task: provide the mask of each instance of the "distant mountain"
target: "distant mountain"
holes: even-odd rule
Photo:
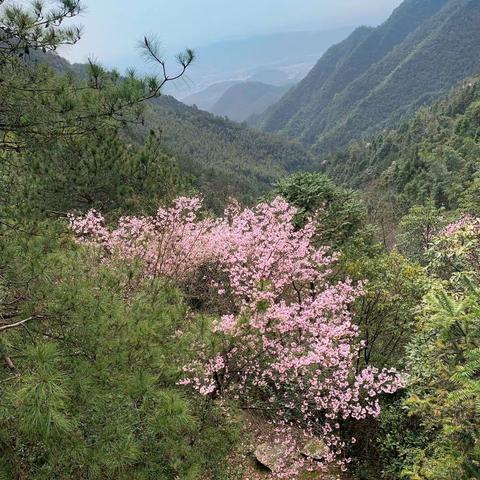
[[[255,82],[260,82],[266,84],[277,86],[284,86],[292,83],[296,79],[291,77],[286,71],[275,69],[260,69],[248,78],[248,81]],[[301,78],[297,79],[301,80]]]
[[[216,83],[199,92],[188,96],[182,99],[182,102],[186,104],[191,106],[195,105],[199,108],[203,110],[210,111],[226,91],[231,87],[241,82],[239,81],[225,81],[223,82]]]
[[[270,106],[277,102],[290,88],[290,86],[279,86],[269,85],[264,83],[248,81],[233,85],[226,91],[210,110],[214,114],[227,117],[231,120],[242,122],[247,120],[252,116],[261,114]]]
[[[195,106],[203,110],[238,121],[244,121],[253,115],[257,116],[262,113],[270,106],[278,101],[294,84],[286,72],[272,69],[273,70],[260,70],[245,80],[233,80],[216,83],[198,92],[181,99],[186,105]]]
[[[354,28],[348,27],[336,29],[321,31],[309,31],[287,32],[229,40],[205,46],[195,47],[197,58],[195,64],[190,68],[185,82],[179,82],[166,92],[173,95],[178,99],[192,103],[186,98],[212,85],[228,81],[244,81],[251,80],[276,85],[283,85],[290,82],[297,82],[304,77],[323,53],[332,45],[346,38]]]
[[[345,40],[329,49],[303,81],[263,114],[256,123],[268,132],[280,132],[300,141],[317,152],[323,153],[335,150],[347,144],[353,139],[368,136],[381,129],[397,124],[401,119],[413,114],[420,107],[431,102],[446,92],[460,80],[480,71],[480,0],[405,0],[394,12],[388,20],[377,28],[362,27],[356,30]]]

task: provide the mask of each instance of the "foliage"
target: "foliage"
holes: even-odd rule
[[[0,14],[0,55],[3,61],[9,56],[16,55],[21,56],[28,55],[30,50],[55,51],[59,46],[77,43],[80,38],[80,29],[76,27],[65,27],[64,21],[78,16],[84,10],[80,0],[59,0],[55,8],[47,8],[43,2],[39,1],[32,2],[31,8],[26,9],[17,4],[12,4],[7,0],[1,0],[0,5],[1,9]]]
[[[283,180],[274,187],[271,196],[279,194],[298,209],[295,218],[295,226],[302,227],[312,217],[318,226],[314,239],[316,245],[328,244],[341,251],[341,255],[337,266],[338,276],[342,278],[349,277],[357,281],[368,280],[363,286],[364,293],[353,305],[354,316],[353,320],[360,329],[360,335],[364,344],[362,351],[362,362],[381,367],[399,362],[403,356],[403,348],[411,337],[415,311],[425,292],[426,278],[421,269],[396,251],[388,253],[376,240],[375,226],[368,223],[367,208],[358,193],[338,186],[322,173],[298,173]]]
[[[225,456],[230,452],[233,432],[219,411],[209,401],[191,398],[175,385],[182,375],[180,366],[191,358],[190,344],[193,338],[201,338],[201,324],[189,324],[186,307],[179,292],[158,282],[133,282],[138,276],[134,269],[111,269],[99,264],[87,251],[73,246],[61,228],[53,226],[42,236],[32,236],[15,233],[3,238],[1,253],[2,279],[11,286],[6,302],[18,318],[31,318],[21,329],[10,329],[0,333],[3,357],[9,359],[13,366],[0,369],[0,445],[3,473],[8,478],[57,479],[158,478],[221,478]]]
[[[352,450],[356,479],[380,478],[394,480],[401,478],[416,480],[470,480],[479,476],[478,427],[480,421],[478,397],[479,300],[480,269],[478,260],[479,242],[479,220],[471,216],[464,216],[442,228],[437,227],[429,239],[429,247],[421,257],[427,264],[428,278],[417,277],[419,283],[406,295],[411,303],[409,315],[411,319],[409,332],[404,339],[408,342],[406,352],[400,358],[409,375],[406,391],[392,401],[384,402],[378,422],[364,425],[368,442],[360,435],[357,450]],[[372,285],[374,292],[380,286]],[[389,266],[386,271],[394,273]]]
[[[124,79],[115,71],[109,72],[90,60],[85,79],[76,78],[72,75],[52,76],[49,66],[37,64],[34,57],[50,51],[54,51],[58,46],[75,43],[80,39],[80,29],[76,27],[63,27],[65,21],[79,15],[82,7],[80,0],[59,0],[57,9],[47,9],[42,1],[35,1],[30,6],[8,5],[10,0],[0,2],[0,95],[3,101],[0,113],[0,147],[4,150],[32,150],[41,145],[48,145],[59,139],[84,136],[110,124],[114,121],[132,121],[139,117],[142,103],[160,95],[162,88],[166,83],[181,77],[193,61],[194,53],[188,49],[176,57],[181,71],[174,75],[168,75],[166,68],[166,60],[160,56],[154,39],[145,37],[142,45],[148,57],[160,65],[163,75],[139,78],[131,70]]]
[[[355,302],[352,307],[353,320],[359,329],[359,338],[362,344],[357,361],[357,370],[373,364],[376,368],[395,367],[402,371],[408,371],[404,348],[415,338],[417,318],[422,300],[429,288],[430,282],[429,277],[421,266],[412,262],[396,250],[387,252],[381,245],[355,241],[345,252],[341,260],[341,271],[355,279],[365,279],[363,286],[364,293]],[[408,417],[403,404],[403,395],[401,391],[395,395],[382,398],[380,417],[363,420],[360,424],[349,422],[344,429],[358,440],[348,447],[348,454],[352,459],[351,470],[354,479],[363,480],[379,479],[398,480],[400,470],[411,447],[423,444],[427,437],[419,426],[416,418]]]
[[[426,259],[426,254],[432,245],[435,237],[446,223],[445,214],[442,209],[438,209],[431,203],[424,206],[414,206],[409,211],[402,219],[400,223],[400,232],[398,236],[398,248],[406,255],[410,258],[421,263],[425,263]]]
[[[334,282],[328,279],[336,256],[323,247],[314,247],[313,239],[318,226],[312,219],[296,230],[293,220],[299,211],[280,198],[275,199],[269,204],[260,204],[253,210],[234,206],[227,210],[225,218],[216,221],[198,218],[199,200],[179,198],[170,209],[160,209],[154,217],[132,217],[120,219],[118,228],[111,230],[105,228],[102,217],[92,211],[83,217],[71,218],[72,227],[82,241],[100,249],[99,253],[105,262],[140,261],[147,275],[181,281],[205,264],[214,263],[224,275],[212,279],[218,296],[226,296],[225,312],[214,326],[220,348],[207,356],[208,349],[200,342],[196,359],[185,368],[189,374],[181,383],[190,384],[203,395],[234,395],[244,407],[264,409],[280,425],[292,424],[300,426],[310,434],[322,436],[328,445],[321,467],[336,460],[344,467],[348,461],[338,456],[343,446],[340,423],[346,420],[377,416],[380,410],[378,395],[382,392],[392,393],[403,383],[393,370],[380,370],[370,365],[356,372],[358,349],[358,328],[352,322],[349,306],[361,292],[361,287],[354,287],[350,281]],[[294,475],[305,462],[285,458],[285,468],[277,474],[283,476]]]
[[[74,210],[83,211],[93,208],[102,209],[112,214],[148,212],[154,200],[158,203],[169,199],[190,188],[190,179],[179,171],[174,159],[163,151],[156,136],[152,133],[143,145],[128,143],[122,139],[116,130],[102,130],[91,135],[57,143],[53,149],[44,149],[33,152],[27,156],[10,154],[1,169],[8,197],[4,199],[4,205],[13,205],[25,215],[38,217],[64,215]]]
[[[480,245],[478,220],[471,217],[464,217],[446,227],[435,236],[428,253],[430,260],[428,268],[436,278],[424,300],[416,334],[408,347],[407,361],[410,375],[407,397],[405,402],[409,415],[416,419],[421,428],[417,430],[416,439],[403,451],[404,463],[401,469],[403,478],[418,479],[470,480],[478,477],[480,464],[478,428],[480,417],[478,400],[480,389],[479,374],[480,302],[478,253]]]
[[[342,246],[353,238],[366,223],[366,210],[357,193],[337,186],[332,180],[322,173],[297,173],[278,182],[272,190],[271,196],[280,195],[292,205],[298,208],[296,223],[300,226],[304,225],[310,217],[315,216],[316,221],[319,226],[318,239],[319,244],[325,244],[337,248]]]
[[[367,279],[363,287],[364,293],[354,305],[354,320],[360,329],[360,335],[364,343],[361,353],[361,362],[367,365],[372,364],[378,367],[390,366],[394,365],[404,367],[404,347],[411,339],[414,333],[415,317],[418,312],[418,306],[428,288],[428,279],[423,270],[418,264],[412,263],[397,251],[387,253],[381,250],[370,257],[364,255],[346,259],[346,272],[354,278],[362,278]]]
[[[469,215],[464,215],[441,230],[436,237],[428,254],[430,260],[429,269],[438,277],[446,279],[455,279],[458,274],[467,274],[475,278],[480,275],[479,241],[480,227],[480,220],[476,217]]]

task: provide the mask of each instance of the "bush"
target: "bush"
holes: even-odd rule
[[[156,281],[132,283],[136,270],[126,268],[114,269],[99,264],[83,249],[72,245],[59,226],[54,224],[45,234],[34,236],[13,233],[3,245],[0,255],[4,282],[8,287],[4,304],[14,305],[19,318],[33,317],[23,328],[2,332],[1,343],[4,358],[13,363],[14,369],[3,368],[0,372],[0,446],[3,474],[7,478],[51,479],[110,478],[124,479],[163,478],[167,479],[222,478],[226,457],[233,447],[234,430],[215,406],[209,400],[188,395],[176,385],[182,374],[181,366],[189,361],[191,341],[201,335],[187,320],[187,309],[179,292]]]

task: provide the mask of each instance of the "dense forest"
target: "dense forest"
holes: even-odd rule
[[[393,228],[398,224],[398,218],[406,214],[409,209],[417,205],[430,205],[439,211],[465,211],[478,215],[479,127],[480,80],[477,76],[464,80],[447,95],[430,107],[422,107],[411,120],[406,121],[397,128],[383,132],[367,139],[353,142],[349,147],[323,159],[320,168],[340,184],[363,191],[365,200],[379,222]]]
[[[471,480],[480,478],[480,79],[472,76],[478,49],[450,50],[467,69],[451,68],[452,76],[431,96],[437,100],[399,123],[396,111],[378,107],[397,127],[371,134],[378,118],[367,117],[361,131],[353,128],[343,150],[320,156],[292,140],[214,116],[161,94],[165,86],[182,77],[196,59],[188,48],[171,63],[162,57],[154,38],[144,37],[142,47],[158,68],[158,76],[121,75],[93,63],[73,66],[54,53],[60,46],[75,44],[82,34],[74,24],[83,7],[79,0],[61,0],[51,8],[37,1],[28,6],[0,1],[0,480],[196,479],[201,480],[311,479],[326,480]],[[393,16],[403,26],[400,33],[389,21],[375,30],[363,28],[330,50],[320,62],[347,55],[344,68],[368,71],[353,51],[368,46],[369,62],[392,90],[395,76],[380,70],[389,51],[401,56],[403,41],[414,41],[420,25],[478,11],[477,1],[406,1]],[[443,42],[431,68],[441,72]],[[279,108],[299,93],[295,89],[277,104]],[[457,75],[464,75],[461,83],[447,94]],[[437,40],[445,30],[437,26],[431,34]],[[415,50],[411,61],[427,64]],[[417,102],[404,98],[406,112]],[[479,47],[472,29],[464,32]],[[331,74],[317,65],[312,73]],[[419,77],[416,94],[425,87]]]
[[[246,201],[251,201],[267,191],[272,184],[284,176],[299,170],[309,169],[316,158],[297,142],[272,134],[267,134],[248,127],[183,104],[169,95],[151,100],[144,114],[144,126],[135,125],[128,130],[132,138],[140,141],[152,131],[157,133],[163,148],[175,156],[182,171],[190,173],[194,186],[203,193],[209,206],[220,210],[230,196]]]

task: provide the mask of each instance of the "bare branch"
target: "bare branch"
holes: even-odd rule
[[[37,319],[45,318],[44,316],[40,315],[36,315],[27,318],[18,322],[3,326],[0,326],[0,332],[2,332],[10,329],[17,328],[23,325],[32,320]]]

